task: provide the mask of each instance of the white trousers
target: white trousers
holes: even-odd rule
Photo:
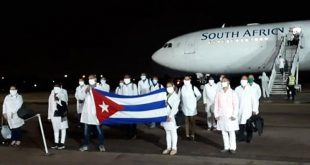
[[[55,143],[59,143],[59,138],[60,134],[59,134],[61,130],[61,139],[60,143],[64,144],[65,143],[66,133],[66,129],[62,129],[60,130],[54,130],[54,141]]]
[[[176,129],[172,130],[165,130],[166,132],[166,137],[167,149],[170,149],[177,150],[177,142],[178,138],[177,131]]]
[[[222,131],[222,135],[224,143],[224,149],[227,150],[236,150],[236,136],[235,131]]]
[[[262,86],[262,89],[263,97],[266,98],[266,95],[269,99],[268,89],[267,91],[268,87],[269,86],[265,87],[267,86]]]
[[[214,104],[207,104],[205,108],[207,115],[207,122],[208,128],[212,128],[210,127],[216,128],[216,121],[214,115]]]

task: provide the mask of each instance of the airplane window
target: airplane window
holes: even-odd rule
[[[166,42],[163,47],[166,48],[168,45]]]
[[[172,43],[168,43],[168,46],[169,48],[172,47]]]

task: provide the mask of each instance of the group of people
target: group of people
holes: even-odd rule
[[[254,75],[242,76],[240,84],[234,91],[230,86],[230,80],[222,74],[219,82],[215,83],[214,78],[210,77],[207,84],[205,85],[202,94],[196,86],[192,85],[190,76],[185,76],[183,80],[183,85],[178,88],[173,81],[168,81],[165,86],[159,83],[157,75],[148,79],[146,74],[142,72],[138,85],[134,83],[129,75],[125,75],[115,90],[116,94],[129,96],[138,95],[143,95],[155,90],[162,88],[166,88],[167,92],[167,98],[166,102],[167,108],[167,120],[160,123],[166,133],[166,147],[161,154],[168,154],[173,155],[177,154],[177,145],[178,137],[177,130],[179,127],[176,122],[175,115],[181,110],[185,117],[185,127],[186,139],[195,140],[195,117],[197,114],[197,102],[203,96],[203,101],[207,115],[207,126],[208,130],[218,130],[222,132],[222,136],[224,143],[224,148],[221,152],[228,152],[235,153],[236,149],[236,134],[238,141],[249,141],[251,137],[251,133],[246,133],[245,123],[254,114],[258,114],[259,99],[261,96],[261,89],[254,81]],[[98,137],[98,148],[100,152],[105,152],[104,141],[104,133],[96,115],[96,107],[92,99],[91,89],[95,88],[99,88],[104,91],[110,92],[110,87],[106,82],[104,77],[100,79],[100,83],[97,83],[96,75],[89,75],[87,85],[83,79],[79,79],[79,84],[75,92],[77,113],[79,117],[79,121],[83,124],[84,135],[83,142],[79,150],[86,151],[89,149],[91,130],[95,130]],[[68,94],[66,90],[62,88],[61,83],[55,83],[48,100],[48,120],[51,121],[54,133],[54,145],[50,148],[59,149],[65,149],[66,130],[68,127]],[[11,145],[20,145],[21,135],[20,127],[24,124],[24,121],[18,117],[16,113],[23,103],[22,97],[18,94],[15,86],[10,87],[10,94],[6,96],[3,105],[3,116],[7,119],[12,131],[12,141]],[[135,124],[129,124],[126,129],[128,138],[134,139],[137,133]],[[151,123],[148,127],[154,128],[157,123]]]
[[[100,89],[106,92],[110,92],[110,86],[106,82],[105,76],[101,78],[100,83],[97,83],[97,79],[95,75],[90,75],[88,81],[89,85],[86,85],[83,79],[79,79],[79,86],[76,88],[75,97],[77,101],[77,112],[80,117],[80,122],[84,124],[84,138],[82,146],[79,151],[87,151],[89,143],[91,127],[96,127],[98,138],[99,143],[98,147],[100,151],[105,151],[103,131],[97,118],[96,113],[95,106],[91,98],[91,89],[94,88]],[[137,86],[134,82],[133,83],[130,75],[125,75],[123,79],[119,83],[119,84],[115,90],[116,94],[128,96],[143,95],[158,89],[163,88],[163,85],[159,84],[157,77],[155,75],[152,79],[148,79],[145,73],[142,73],[140,79]],[[126,127],[127,137],[130,139],[135,139],[137,132],[136,124],[127,124]],[[156,123],[151,123],[149,127],[154,128]]]
[[[224,144],[224,149],[220,152],[227,152],[236,153],[236,140],[241,141],[245,141],[250,142],[252,136],[252,132],[246,131],[246,123],[249,118],[253,115],[257,115],[259,112],[259,100],[261,96],[261,90],[259,85],[254,82],[254,75],[245,76],[247,75],[242,76],[240,81],[240,85],[233,90],[230,85],[230,80],[222,74],[220,80],[216,85],[214,79],[210,76],[208,83],[204,86],[203,95],[203,103],[206,105],[205,108],[207,115],[207,120],[208,130],[212,129],[221,131]],[[237,133],[237,139],[235,138]]]

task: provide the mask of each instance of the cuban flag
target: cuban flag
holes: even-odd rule
[[[106,92],[99,89],[93,89],[92,93],[96,107],[96,114],[98,119],[101,124],[123,124],[146,123],[159,122],[166,121],[167,117],[166,100],[167,99],[166,94],[166,90],[167,89],[163,88],[144,95],[133,96],[129,96],[119,95],[111,93]]]

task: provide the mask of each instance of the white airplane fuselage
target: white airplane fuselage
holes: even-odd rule
[[[290,28],[295,27],[301,28],[302,38],[302,49],[300,49],[300,70],[310,70],[310,21],[294,21],[296,22],[273,23],[269,24],[251,25],[243,26],[208,29],[183,35],[170,40],[165,45],[165,46],[155,52],[152,57],[155,62],[166,67],[180,71],[208,73],[233,73],[266,72],[271,71],[274,62],[279,50],[279,36],[283,36],[287,34]]]

